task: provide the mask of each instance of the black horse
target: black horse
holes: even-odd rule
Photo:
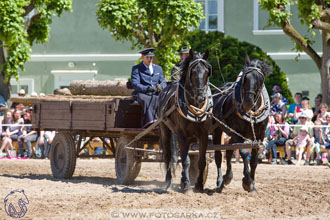
[[[178,141],[182,163],[182,168],[181,189],[186,193],[190,188],[189,170],[190,162],[188,154],[189,148],[191,143],[199,143],[199,174],[198,179],[195,185],[195,189],[199,191],[203,190],[203,175],[206,163],[205,155],[208,143],[208,129],[211,123],[209,116],[206,112],[212,109],[213,102],[209,85],[209,77],[211,73],[211,66],[206,60],[209,55],[208,49],[203,57],[198,53],[190,49],[189,56],[183,62],[181,67],[182,71],[181,79],[178,83],[174,83],[166,87],[159,95],[159,101],[158,114],[159,118],[164,118],[164,120],[160,125],[160,144],[163,151],[164,161],[167,169],[166,178],[166,189],[172,186],[171,161],[172,150],[170,145],[171,131],[176,134]]]
[[[219,89],[228,93],[224,94],[220,93],[214,95],[214,107],[213,112],[214,116],[225,124],[221,125],[217,122],[220,126],[214,130],[213,141],[214,144],[220,144],[222,132],[226,132],[231,137],[230,143],[243,143],[246,138],[252,140],[263,140],[268,120],[269,110],[270,105],[267,91],[264,85],[265,75],[272,73],[272,67],[267,65],[267,61],[261,61],[257,59],[250,61],[248,55],[246,55],[245,65],[242,71],[234,83],[226,83]],[[258,161],[257,156],[257,149],[252,149],[250,163],[251,171],[249,168],[248,153],[248,149],[242,149],[239,151],[243,161],[244,167],[242,183],[244,190],[251,192],[256,191],[255,186],[255,173]],[[233,150],[226,150],[227,172],[223,177],[221,171],[222,156],[220,151],[215,151],[215,160],[217,167],[218,174],[217,181],[217,191],[221,192],[225,185],[229,184],[233,176],[231,164],[231,159],[233,154]],[[226,125],[227,125],[233,130],[227,129]]]

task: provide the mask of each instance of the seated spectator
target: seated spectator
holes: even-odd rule
[[[275,115],[275,120],[276,124],[274,126],[273,134],[271,131],[272,138],[273,139],[269,141],[265,151],[263,153],[264,157],[268,151],[272,150],[272,161],[271,163],[272,165],[277,164],[277,146],[281,146],[285,144],[286,140],[288,139],[289,131],[289,126],[288,124],[282,116],[282,114],[281,112],[277,112]]]
[[[319,165],[322,163],[320,159],[320,148],[323,143],[324,143],[323,136],[323,132],[320,126],[322,124],[321,121],[317,120],[314,124],[315,125],[313,129],[314,137],[314,141],[313,145],[311,149],[311,160],[310,164],[315,164]],[[315,163],[314,154],[314,150],[316,154],[316,161]]]
[[[4,118],[2,121],[2,135],[4,135],[6,131],[7,127],[8,126],[5,126],[9,124],[11,119],[12,119],[12,112],[9,110],[5,113]]]
[[[273,94],[271,95],[274,95],[276,93],[280,93],[282,96],[282,101],[286,104],[284,105],[288,105],[289,104],[287,98],[283,96],[282,91],[279,85],[274,85],[273,89],[272,87]]]
[[[320,111],[317,115],[316,119],[320,121],[323,124],[327,124],[327,118],[326,120],[328,113],[329,115],[328,110],[328,105],[326,103],[322,103],[321,105],[320,103]]]
[[[291,146],[297,146],[298,140],[296,137],[298,136],[301,127],[306,126],[308,129],[308,133],[310,137],[312,137],[310,142],[309,143],[307,151],[306,161],[304,165],[308,165],[310,163],[308,163],[310,156],[310,148],[313,143],[314,143],[313,126],[313,122],[309,121],[308,120],[308,116],[304,113],[306,112],[302,112],[299,117],[299,122],[296,124],[300,126],[295,126],[293,130],[293,139],[291,139],[287,140],[285,144],[286,148],[287,157],[288,159],[287,163],[292,165],[294,164],[291,160]]]
[[[0,150],[1,154],[4,148],[5,149],[7,154],[8,154],[8,150],[13,150],[12,141],[16,141],[18,140],[18,136],[21,135],[21,125],[25,124],[24,123],[23,119],[21,117],[20,111],[18,111],[16,110],[13,115],[12,119],[9,120],[9,124],[11,124],[6,128],[6,132],[3,136],[2,141],[2,145]]]
[[[32,146],[31,142],[35,142],[37,138],[37,132],[31,128],[33,127],[31,126],[24,126],[22,130],[22,135],[18,137],[19,151],[19,156],[24,156],[25,157],[32,158],[33,154],[32,156],[33,151],[32,150]],[[32,125],[31,124],[31,112],[29,111],[25,111],[23,118],[24,120],[24,124]],[[24,154],[24,146],[25,144],[29,154],[25,155]]]
[[[282,118],[285,118],[287,110],[286,106],[284,102],[282,102],[282,95],[279,93],[275,93],[272,97],[272,102],[270,111],[272,115],[275,115],[277,112],[281,112],[282,114]]]
[[[49,155],[51,144],[55,136],[56,132],[54,131],[40,131],[40,135],[38,141],[38,148],[40,149],[41,153],[40,157],[43,159],[46,157],[47,158],[49,158]]]
[[[295,137],[294,140],[297,140],[296,151],[296,158],[298,158],[297,165],[301,165],[300,164],[302,157],[303,152],[307,149],[308,144],[311,142],[311,138],[308,133],[308,128],[305,126],[304,126],[300,128],[300,132],[299,132],[298,136]],[[308,161],[306,158],[305,164],[309,162]]]
[[[265,147],[266,148],[268,145],[268,143],[271,139],[272,141],[272,135],[270,135],[274,133],[274,128],[275,120],[273,116],[271,115],[269,115],[268,123],[265,131],[265,135],[263,140],[263,144]],[[259,159],[262,159],[263,157],[263,155],[259,155]],[[262,154],[264,150],[260,149],[261,151],[258,153]]]
[[[309,98],[305,97],[303,97],[302,100],[302,107],[300,111],[295,111],[294,116],[295,120],[298,120],[300,114],[304,113],[307,117],[309,122],[310,120],[311,122],[311,120],[313,116],[313,112],[311,107],[309,103]]]
[[[319,96],[319,95],[315,97],[314,102],[315,106],[312,108],[313,114],[312,122],[313,121],[314,123],[317,119],[317,115],[321,112],[320,107],[321,109],[322,97],[323,96]]]
[[[330,115],[328,115],[327,118],[328,126],[325,128],[323,128],[323,135],[324,145],[321,145],[321,147],[325,149],[328,155],[328,165],[330,168]]]
[[[294,97],[295,103],[290,104],[287,112],[287,118],[289,118],[291,123],[295,124],[296,123],[299,121],[294,119],[294,114],[296,111],[300,112],[300,110],[302,107],[301,103],[302,99],[302,93],[297,92]]]
[[[22,111],[24,107],[24,105],[20,103],[14,102],[13,102],[11,106],[11,109],[17,109]],[[18,94],[19,97],[25,97],[25,93],[26,94],[24,89],[21,89]]]
[[[5,112],[8,108],[8,106],[3,96],[0,95],[0,116],[3,116],[4,114],[4,110]]]

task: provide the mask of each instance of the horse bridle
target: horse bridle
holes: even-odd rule
[[[212,73],[212,66],[205,60],[200,58],[195,60],[194,60],[191,62],[190,63],[187,71],[186,80],[191,78],[190,77],[190,76],[192,68],[196,66],[196,65],[200,63],[204,65],[209,71],[209,75],[213,74]],[[198,91],[202,91],[204,95],[205,94],[207,89],[209,86],[209,82],[208,82],[202,87],[201,88],[197,87],[198,88],[194,87],[193,86],[190,80],[189,79],[189,83],[190,87],[196,89]],[[196,94],[192,93],[189,91],[183,90],[186,92],[184,93],[189,93],[190,96],[195,100],[196,100],[197,96]]]
[[[195,115],[199,115],[204,114],[207,107],[208,106],[209,98],[207,95],[207,89],[209,86],[209,81],[201,88],[194,88],[190,80],[189,81],[189,85],[190,87],[198,90],[203,92],[203,94],[206,94],[206,98],[202,108],[198,108],[195,106],[191,105],[187,99],[186,94],[189,94],[196,102],[197,96],[197,95],[190,91],[187,91],[185,87],[180,83],[179,84],[179,88],[180,86],[183,90],[184,94],[184,99],[187,107],[191,113]],[[187,81],[187,79],[190,79],[190,74],[193,67],[200,63],[202,63],[205,67],[209,69],[209,76],[212,72],[212,67],[206,60],[202,59],[199,58],[191,62],[190,63],[188,67],[186,76],[185,77],[185,81]]]

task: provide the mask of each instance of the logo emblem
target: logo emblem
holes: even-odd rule
[[[23,190],[14,190],[16,191],[12,191],[5,197],[4,202],[5,210],[8,216],[12,217],[13,218],[20,218],[24,217],[28,210],[27,206],[25,205],[29,204],[29,201]]]

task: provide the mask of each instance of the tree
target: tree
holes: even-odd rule
[[[281,27],[286,35],[288,35],[295,44],[298,51],[303,51],[310,56],[316,65],[320,73],[323,97],[323,101],[330,104],[330,46],[329,42],[330,38],[330,1],[324,0],[299,0],[295,2],[291,0],[259,0],[262,9],[269,11],[270,19],[269,17],[268,25],[275,25]],[[302,24],[305,24],[311,34],[311,38],[304,36],[296,30],[296,29],[290,22],[292,19],[292,14],[288,9],[289,5],[297,4],[298,12],[298,16]],[[314,30],[322,30],[322,35],[323,55],[319,56],[317,52],[313,49],[312,45],[314,41],[310,39],[315,36]]]
[[[60,16],[63,11],[72,11],[72,0],[1,0],[0,3],[0,79],[0,94],[7,100],[10,95],[10,80],[13,75],[18,81],[19,77],[19,69],[24,70],[24,65],[30,58],[29,53],[34,42],[39,43],[44,43],[48,41],[50,29],[49,24],[52,24],[52,16]]]
[[[225,82],[231,82],[235,81],[237,76],[242,69],[245,62],[245,54],[247,53],[250,57],[250,59],[257,59],[264,60],[267,58],[267,54],[260,48],[255,45],[242,41],[230,36],[226,36],[221,32],[214,31],[206,33],[206,32],[198,30],[192,32],[187,35],[187,39],[189,43],[195,50],[200,51],[210,50],[210,55],[208,59],[213,68],[210,80],[214,85],[219,86]],[[291,93],[288,87],[285,73],[281,71],[279,67],[273,59],[269,59],[268,63],[273,67],[273,73],[266,77],[265,84],[268,91],[271,95],[274,84],[281,87],[283,95],[287,98],[289,102],[293,102]]]
[[[165,73],[169,74],[174,64],[176,58],[175,53],[181,45],[185,36],[192,27],[197,27],[201,19],[203,18],[202,5],[194,0],[101,0],[97,5],[97,16],[98,22],[101,27],[110,31],[113,35],[114,39],[122,41],[130,41],[132,44],[132,49],[145,47],[147,48],[152,47],[156,48],[156,58],[155,62],[161,65]]]

